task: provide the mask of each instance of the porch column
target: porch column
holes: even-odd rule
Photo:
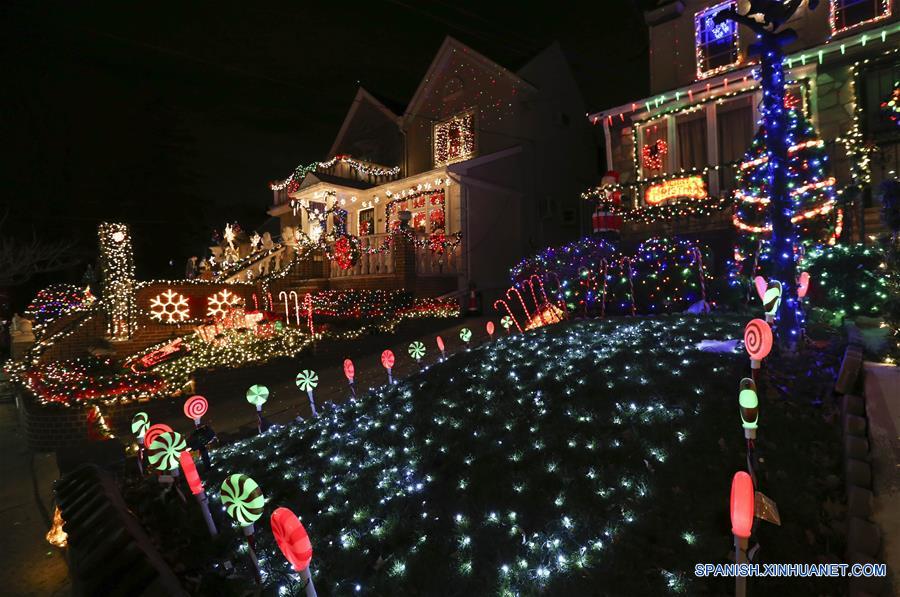
[[[717,128],[717,119],[716,102],[708,102],[705,108],[707,141],[707,163],[710,167],[708,179],[708,192],[710,196],[718,196],[720,189],[720,180],[721,172],[715,167],[720,164]]]

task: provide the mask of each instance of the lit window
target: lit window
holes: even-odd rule
[[[728,0],[694,14],[697,70],[697,76],[702,79],[725,71],[732,67],[740,62],[738,26],[733,20],[727,20],[717,23],[714,17],[721,11],[731,9],[736,11],[736,0]]]
[[[374,208],[367,208],[369,209],[360,210],[358,220],[358,236],[367,236],[375,233],[375,217]]]
[[[830,0],[830,20],[832,34],[840,33],[852,28],[884,19],[891,16],[891,0]]]
[[[466,159],[474,155],[476,150],[475,123],[475,112],[466,112],[439,123],[435,124],[433,132],[434,146],[434,163],[436,167],[445,165]]]

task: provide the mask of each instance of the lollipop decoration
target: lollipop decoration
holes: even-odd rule
[[[207,496],[200,478],[190,451],[186,450],[179,455],[179,461],[186,480],[187,480],[190,490],[197,500],[201,508],[206,523],[211,536],[217,536],[217,529],[210,513]]]
[[[804,271],[799,276],[797,291],[798,293],[798,298],[803,299],[807,294],[809,287],[810,280],[810,276],[808,272]]]
[[[488,321],[486,324],[486,330],[491,340],[493,339],[493,335],[495,330],[495,326],[493,322],[494,321]]]
[[[420,341],[414,341],[409,345],[408,350],[409,354],[419,365],[426,352],[425,345]]]
[[[248,550],[258,582],[260,580],[259,565],[254,548],[253,533],[254,529],[253,524],[262,516],[265,500],[260,488],[256,482],[248,476],[243,474],[233,474],[226,478],[221,487],[221,500],[226,509],[226,513],[241,526],[248,542]]]
[[[261,434],[268,428],[265,420],[262,415],[262,406],[268,399],[269,395],[269,391],[267,387],[262,385],[254,384],[246,391],[246,398],[248,402],[256,406],[258,422],[258,432]]]
[[[156,436],[151,443],[149,447],[149,463],[161,472],[172,472],[173,476],[177,475],[180,454],[187,449],[187,445],[183,437],[180,433],[173,431],[167,431]]]
[[[755,382],[750,378],[745,378],[740,381],[739,390],[739,401],[742,424],[746,439],[750,440],[756,438],[756,431],[758,427],[759,413],[759,402],[757,394]]]
[[[445,346],[442,338],[439,334],[436,338],[436,343],[441,354],[441,359],[446,360]]]
[[[184,404],[183,411],[186,417],[194,421],[195,427],[199,427],[202,416],[205,415],[208,409],[208,402],[203,396],[195,395],[187,399]]]
[[[381,361],[383,366],[386,370],[388,376],[389,384],[394,384],[391,371],[393,366],[395,362],[395,356],[391,350],[387,349],[382,352],[381,357]]]
[[[164,433],[174,431],[168,425],[162,424],[155,424],[148,428],[144,437],[144,445],[149,448],[149,447],[158,436]]]
[[[745,328],[744,339],[745,349],[751,360],[751,370],[754,372],[760,368],[762,360],[770,353],[773,341],[773,336],[771,328],[768,323],[760,319],[752,319]]]
[[[147,413],[143,412],[137,412],[132,419],[131,428],[138,441],[138,454],[137,461],[140,473],[143,475],[143,460],[145,444],[145,436],[149,428],[149,417]]]
[[[356,398],[355,383],[355,368],[353,363],[351,359],[348,358],[343,361],[343,367],[344,373],[348,381],[353,397]]]
[[[299,389],[307,392],[309,399],[311,409],[313,417],[318,417],[314,399],[313,390],[318,386],[318,376],[313,370],[302,370],[296,377],[296,383]]]
[[[467,349],[469,346],[469,342],[472,336],[471,329],[463,327],[459,332],[459,336],[462,341],[466,343]]]
[[[761,301],[764,301],[764,297],[767,289],[767,282],[764,277],[760,276],[756,276],[753,281],[756,290],[759,297]]]
[[[504,315],[500,321],[501,325],[505,330],[507,335],[511,334],[510,333],[510,328],[512,327],[513,323],[512,317],[509,315]]]
[[[735,548],[735,563],[740,564],[746,564],[748,560],[747,554],[754,516],[755,502],[755,495],[753,483],[749,474],[743,471],[739,471],[734,475],[731,488],[730,503],[730,515]],[[736,580],[736,595],[741,596],[746,595],[746,576],[737,575]]]
[[[776,280],[772,280],[768,284],[767,288],[763,297],[763,304],[766,316],[766,323],[773,323],[781,301],[782,291],[782,286],[780,282]]]
[[[273,513],[270,519],[272,533],[280,550],[291,565],[301,576],[306,584],[306,597],[317,597],[310,573],[310,565],[313,553],[312,546],[308,534],[296,515],[286,507],[279,507]]]

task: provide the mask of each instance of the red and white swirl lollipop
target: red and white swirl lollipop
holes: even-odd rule
[[[313,553],[311,542],[307,532],[298,518],[289,508],[279,507],[271,514],[270,523],[272,532],[278,546],[286,559],[299,574],[306,584],[306,597],[313,597],[317,595],[311,578],[310,565]]]
[[[183,411],[186,417],[193,420],[196,426],[199,426],[202,416],[205,415],[208,409],[208,403],[204,396],[194,395],[186,400],[183,407]]]
[[[745,328],[744,339],[745,349],[751,360],[751,369],[760,369],[761,361],[770,353],[773,342],[773,336],[771,328],[768,323],[760,319],[752,319]]]
[[[153,441],[160,435],[167,432],[173,432],[172,428],[164,424],[156,424],[149,427],[144,438],[144,445],[148,447],[152,445]]]
[[[392,372],[392,368],[395,362],[395,358],[394,354],[391,350],[387,349],[382,352],[381,357],[381,362],[383,366],[386,370],[388,376],[389,384],[393,384]]]

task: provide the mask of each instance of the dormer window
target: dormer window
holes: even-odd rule
[[[434,125],[433,134],[433,156],[435,168],[470,158],[475,154],[477,147],[475,128],[475,111],[468,111]]]
[[[830,21],[832,34],[838,34],[853,28],[891,17],[891,0],[830,0]]]
[[[695,14],[695,37],[697,72],[698,79],[702,79],[725,71],[740,63],[739,35],[737,24],[731,20],[727,20],[717,23],[714,17],[720,12],[730,9],[736,10],[737,6],[736,0],[728,0],[703,10]]]

